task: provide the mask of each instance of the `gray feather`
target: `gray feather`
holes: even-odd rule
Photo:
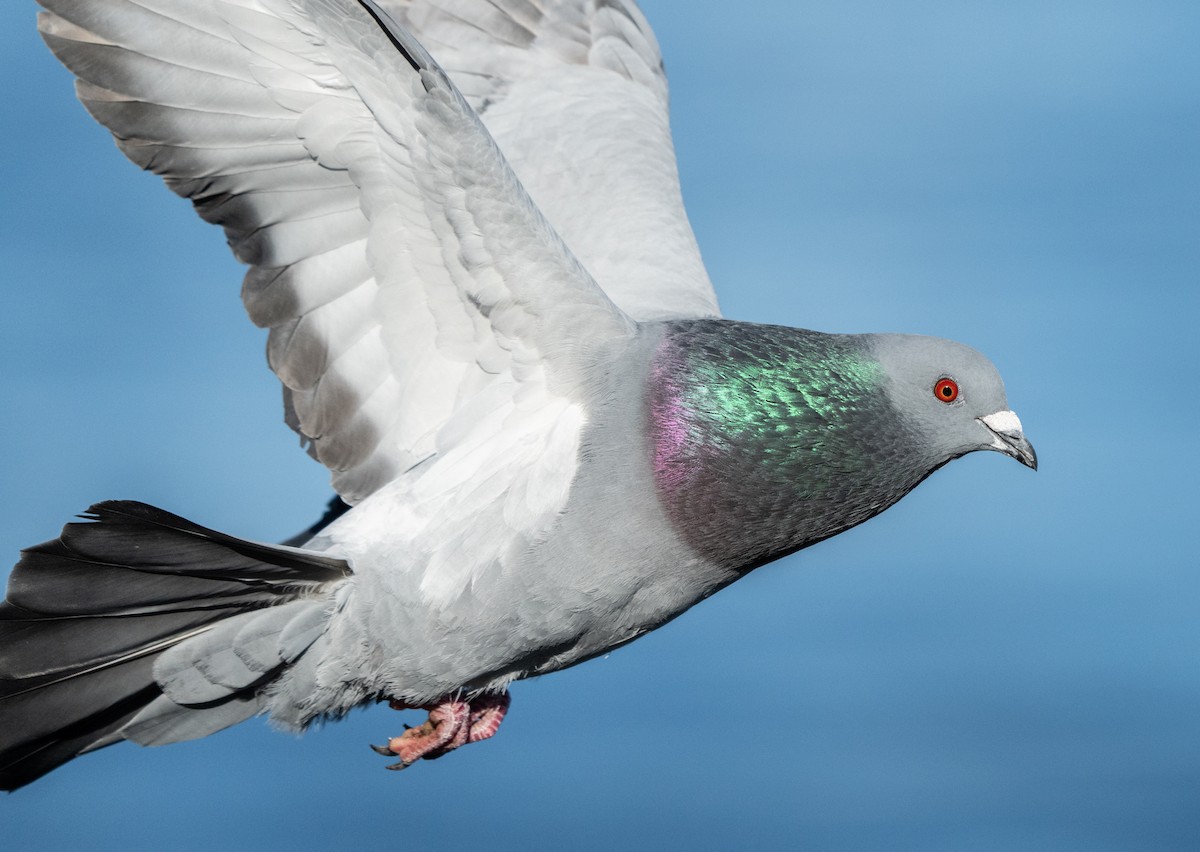
[[[287,625],[280,635],[278,642],[278,653],[283,662],[290,663],[299,657],[324,631],[329,616],[323,602],[316,605],[309,605],[307,609],[296,615]]]
[[[253,672],[263,673],[272,670],[286,660],[280,653],[281,636],[293,621],[309,612],[314,612],[321,616],[319,620],[320,630],[324,627],[324,602],[298,601],[262,612],[243,626],[233,638],[231,649],[247,669]],[[305,644],[305,649],[311,642],[310,638]]]
[[[177,644],[160,655],[154,664],[153,675],[166,696],[178,704],[191,705],[218,701],[244,688],[260,678],[263,673],[250,670],[232,650],[233,639],[253,614],[248,613],[223,621],[204,633]]]
[[[165,696],[160,696],[146,706],[132,719],[121,728],[115,740],[126,739],[144,746],[155,746],[198,739],[249,719],[262,709],[262,699],[257,694],[233,696],[218,705],[199,709],[180,706]]]

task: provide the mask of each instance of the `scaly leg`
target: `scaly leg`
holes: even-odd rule
[[[435,759],[469,742],[477,742],[491,737],[496,733],[510,705],[510,695],[506,692],[498,695],[482,695],[468,701],[456,698],[423,707],[430,712],[427,721],[420,726],[409,728],[400,736],[391,738],[385,746],[372,746],[373,750],[382,755],[400,757],[400,761],[386,768],[394,770],[404,769],[421,759]],[[415,709],[394,700],[390,705],[396,710]]]

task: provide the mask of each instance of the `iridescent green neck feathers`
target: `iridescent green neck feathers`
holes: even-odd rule
[[[703,556],[734,568],[746,570],[855,525],[894,503],[926,475],[905,458],[910,439],[882,389],[886,378],[864,337],[713,320],[670,323],[654,357],[649,383],[647,412],[657,492],[676,530]]]

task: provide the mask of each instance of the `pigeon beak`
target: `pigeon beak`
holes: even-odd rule
[[[1033,470],[1037,470],[1037,457],[1033,447],[1023,434],[1021,422],[1012,410],[1003,410],[978,419],[992,434],[993,438],[987,448],[1001,452],[1012,457]]]

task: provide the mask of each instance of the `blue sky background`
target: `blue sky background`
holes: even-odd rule
[[[857,529],[757,572],[663,629],[602,660],[515,687],[513,711],[497,739],[395,776],[365,746],[399,730],[400,718],[382,706],[296,740],[255,721],[204,741],[152,750],[122,745],[78,761],[0,803],[5,848],[77,849],[564,848],[587,850],[672,848],[1171,849],[1200,846],[1200,579],[1197,569],[1196,324],[1200,314],[1200,5],[1190,2],[729,2],[644,0],[666,54],[685,198],[727,316],[838,331],[905,331],[960,338],[994,357],[1043,464],[1037,475],[995,454],[977,454],[943,469],[893,510]],[[69,78],[35,36],[31,3],[0,6],[6,173],[0,203],[0,413],[4,462],[0,546],[8,561],[99,498],[138,498],[239,536],[280,540],[316,519],[328,494],[325,475],[281,422],[278,385],[263,363],[264,336],[244,318],[237,295],[241,273],[218,232],[122,157],[73,99]]]

